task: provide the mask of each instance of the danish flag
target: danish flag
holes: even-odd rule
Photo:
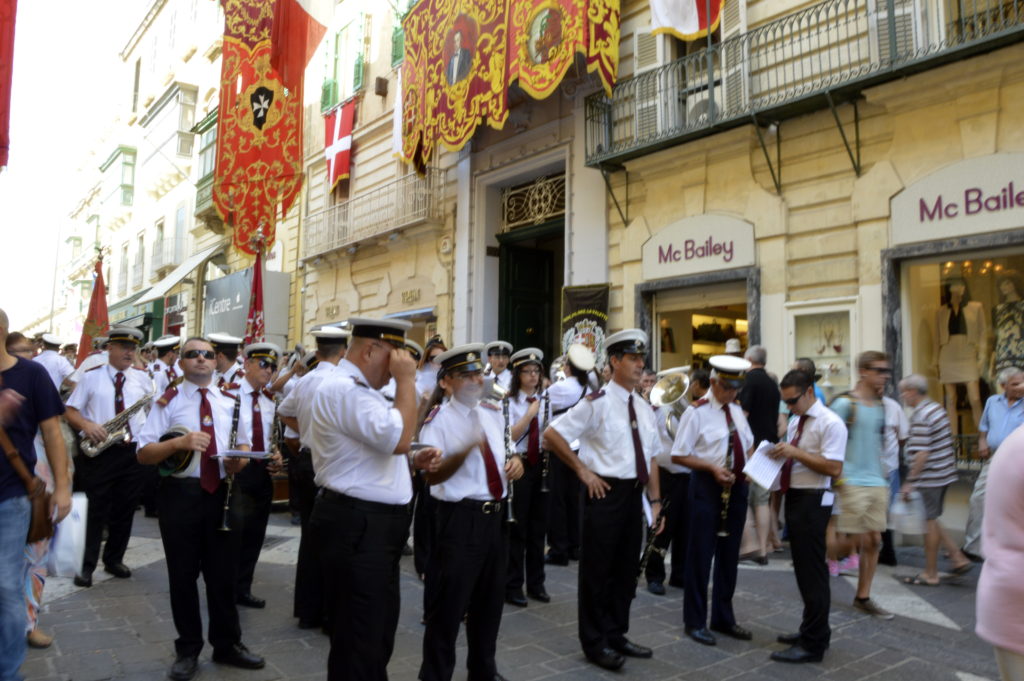
[[[325,155],[328,165],[328,173],[330,180],[330,187],[332,191],[340,181],[350,177],[352,133],[354,127],[355,105],[355,98],[346,103],[325,115]]]

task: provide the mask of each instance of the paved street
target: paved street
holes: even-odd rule
[[[629,660],[621,673],[605,672],[585,662],[576,638],[576,565],[548,569],[548,589],[554,599],[548,605],[532,602],[527,609],[506,608],[499,641],[498,670],[513,681],[541,679],[821,679],[841,681],[860,679],[941,680],[974,681],[999,678],[991,649],[974,635],[974,594],[979,571],[938,588],[905,587],[892,574],[913,574],[924,561],[920,547],[901,548],[899,569],[883,568],[876,580],[876,600],[899,614],[893,622],[878,622],[851,609],[854,578],[833,578],[832,646],[823,664],[797,667],[768,662],[768,653],[782,647],[773,641],[778,633],[796,630],[801,608],[787,553],[776,554],[767,567],[742,567],[735,604],[739,622],[754,632],[753,643],[720,638],[717,648],[701,647],[684,636],[681,619],[681,591],[670,588],[667,597],[654,597],[642,589],[633,605],[631,638],[655,649],[654,660]],[[156,522],[139,515],[126,563],[135,570],[131,580],[115,580],[99,571],[92,589],[79,589],[63,578],[47,581],[42,627],[57,637],[49,651],[31,651],[23,670],[28,681],[97,681],[103,679],[157,680],[163,677],[173,657],[174,632],[167,593],[166,573]],[[327,639],[321,633],[299,630],[290,616],[298,529],[289,525],[285,513],[274,513],[253,591],[269,601],[266,611],[241,610],[244,643],[267,658],[267,668],[253,672],[217,666],[209,661],[210,647],[203,650],[199,680],[310,681],[326,678]],[[413,681],[420,661],[422,586],[412,571],[412,558],[403,558],[403,610],[389,676],[395,681]],[[465,679],[463,646],[454,678]]]

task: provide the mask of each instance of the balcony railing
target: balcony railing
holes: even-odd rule
[[[156,278],[160,275],[162,270],[173,268],[182,263],[189,252],[189,245],[186,239],[164,239],[153,242],[151,257],[151,277]]]
[[[304,223],[303,258],[307,259],[352,245],[369,238],[381,236],[398,229],[442,220],[443,170],[428,167],[425,176],[409,175],[319,212],[308,215]]]
[[[126,269],[122,269],[118,276],[117,291],[118,298],[123,298],[127,295],[128,287],[128,273]]]
[[[1024,0],[873,0],[828,0],[616,84],[610,99],[602,92],[586,99],[586,163],[591,166],[624,161],[653,151],[751,122],[759,113],[778,119],[826,106],[825,93],[850,97],[865,87],[1024,39]]]
[[[133,290],[137,290],[141,287],[144,280],[145,261],[141,253],[134,261],[134,266],[132,269],[132,273],[131,282]]]

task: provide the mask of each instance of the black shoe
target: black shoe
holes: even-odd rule
[[[88,588],[92,586],[92,572],[87,572],[80,575],[76,575],[73,580],[74,585],[80,587]]]
[[[965,549],[961,548],[961,552],[971,561],[975,563],[981,563],[984,561],[983,557],[977,554],[970,552]]]
[[[613,649],[622,655],[630,657],[641,658],[651,658],[654,652],[650,648],[636,644],[628,640],[624,639],[622,643],[612,645]]]
[[[297,625],[299,629],[303,629],[305,630],[317,628],[321,626],[322,622],[321,618],[305,617],[300,617]]]
[[[114,576],[115,577],[123,579],[131,577],[132,572],[127,566],[122,563],[104,564],[104,571]]]
[[[228,665],[246,669],[261,669],[266,665],[263,657],[256,655],[249,651],[243,643],[237,643],[227,649],[218,651],[214,651],[212,658],[215,663]]]
[[[665,595],[666,591],[665,587],[662,582],[658,581],[649,581],[647,585],[647,589],[649,593],[660,596]]]
[[[685,630],[686,635],[688,636],[693,640],[704,645],[712,646],[716,645],[717,642],[713,634],[705,627],[696,628],[686,627]]]
[[[897,566],[897,559],[894,552],[891,553],[883,552],[879,554],[878,563],[880,564],[890,566]]]
[[[721,626],[712,625],[710,628],[711,630],[731,637],[735,639],[747,641],[752,640],[752,633],[744,628],[736,624],[731,624],[733,625]]]
[[[178,655],[171,667],[168,673],[168,678],[178,681],[189,681],[195,676],[198,670],[198,656],[192,655]]]
[[[823,660],[823,653],[814,653],[807,650],[798,644],[795,644],[786,650],[773,652],[770,656],[770,660],[789,663],[804,663],[819,662]]]
[[[669,579],[668,585],[672,587],[682,589],[684,588],[684,584],[683,580],[679,579]]]
[[[588,660],[605,669],[612,670],[618,670],[623,666],[625,659],[621,654],[610,648],[603,648],[593,653],[587,653],[586,656]]]
[[[551,598],[544,587],[540,587],[539,589],[527,589],[527,595],[531,598],[540,602],[547,603],[551,602]]]
[[[545,557],[545,563],[549,565],[563,566],[567,566],[569,563],[569,559],[565,555],[548,553]]]
[[[801,636],[799,632],[794,633],[786,634],[781,634],[777,636],[777,642],[788,645],[795,645],[799,643]]]
[[[528,607],[528,601],[521,591],[517,591],[507,592],[505,598],[506,603],[520,607]]]
[[[260,609],[265,607],[266,603],[265,599],[259,598],[250,593],[247,592],[236,597],[236,604],[251,608]]]

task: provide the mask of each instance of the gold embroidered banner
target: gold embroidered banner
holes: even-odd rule
[[[514,82],[536,99],[546,98],[558,87],[579,53],[586,62],[588,71],[596,72],[609,94],[617,73],[619,33],[619,0],[420,0],[404,20],[405,52],[402,68],[402,151],[404,158],[420,168],[426,165],[438,143],[453,151],[462,148],[481,123],[500,130],[508,117],[508,87]]]

